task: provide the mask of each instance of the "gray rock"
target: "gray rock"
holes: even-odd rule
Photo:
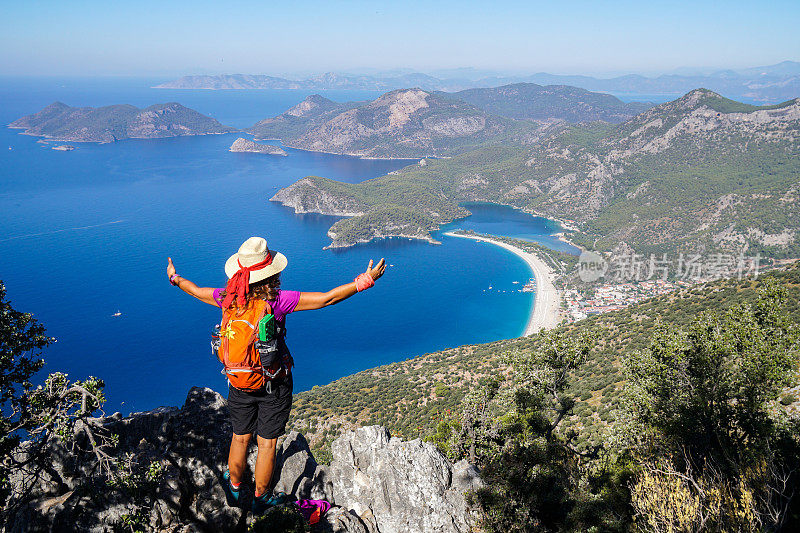
[[[18,476],[12,479],[16,493],[30,495],[0,528],[0,532],[60,531],[110,531],[121,527],[123,519],[135,517],[142,529],[155,532],[244,531],[251,519],[243,509],[227,507],[220,479],[226,465],[231,432],[225,399],[209,389],[192,388],[182,408],[162,408],[124,418],[119,413],[96,421],[119,436],[118,455],[128,457],[131,464],[146,467],[156,462],[162,468],[157,485],[149,491],[146,502],[124,490],[110,489],[101,484],[94,485],[89,474],[95,465],[92,455],[79,460],[58,443],[49,448],[47,470],[40,481],[30,487]],[[275,487],[300,499],[324,499],[341,507],[334,507],[314,530],[341,533],[385,533],[413,531],[466,532],[471,518],[462,492],[479,486],[478,472],[464,461],[452,466],[432,445],[415,441],[405,442],[390,437],[387,429],[374,426],[345,434],[332,444],[333,460],[332,466],[318,465],[305,438],[295,431],[283,438],[276,453]],[[247,457],[251,472],[254,468],[257,448],[254,443]],[[251,484],[245,483],[243,507],[248,508]],[[26,445],[16,451],[18,459],[24,457]]]
[[[279,478],[274,487],[274,491],[281,491],[293,495],[298,499],[307,499],[310,495],[309,484],[317,468],[317,463],[310,451],[309,446],[305,438],[299,432],[294,431],[286,435],[277,451],[274,477]]]
[[[333,485],[329,477],[327,466],[318,465],[310,450],[308,443],[303,435],[293,430],[284,438],[276,453],[276,463],[274,476],[277,480],[274,486],[274,491],[282,491],[293,496],[297,499],[321,499],[333,503]]]
[[[398,533],[411,531],[459,533],[469,531],[472,520],[464,496],[464,491],[476,488],[480,485],[476,470],[463,462],[453,467],[431,443],[424,443],[417,439],[406,442],[390,437],[388,430],[377,425],[348,432],[334,441],[331,447],[333,458],[330,469],[337,504],[353,510],[363,518],[368,512],[374,516],[376,526],[380,533]]]
[[[372,530],[368,528],[354,511],[345,509],[341,507],[333,507],[320,521],[316,530],[322,533],[372,533]]]

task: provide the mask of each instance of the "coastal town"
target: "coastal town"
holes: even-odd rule
[[[659,279],[654,280],[634,281],[619,283],[611,283],[583,289],[567,289],[562,292],[564,319],[568,324],[591,316],[621,309],[644,300],[660,295],[666,294],[675,290],[692,286],[697,283],[689,280],[670,281]]]

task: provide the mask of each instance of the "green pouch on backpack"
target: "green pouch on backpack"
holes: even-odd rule
[[[267,341],[272,339],[276,336],[276,331],[275,318],[273,314],[266,314],[259,322],[258,326],[259,336],[259,341]]]

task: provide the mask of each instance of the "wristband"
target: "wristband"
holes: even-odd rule
[[[176,273],[171,276],[170,275],[169,281],[172,285],[177,286],[176,282],[175,281],[174,282],[175,278],[179,277],[177,273]]]
[[[359,274],[354,280],[356,285],[357,292],[360,292],[374,286],[374,280],[367,272]]]

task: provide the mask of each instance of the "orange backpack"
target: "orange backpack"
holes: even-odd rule
[[[290,371],[282,358],[271,362],[270,367],[264,368],[256,343],[259,337],[259,322],[267,315],[272,313],[271,307],[266,301],[255,299],[249,302],[245,308],[241,309],[234,307],[223,309],[219,332],[219,347],[217,351],[218,358],[224,365],[224,372],[231,386],[244,390],[258,390],[265,387],[265,384],[285,373]]]

